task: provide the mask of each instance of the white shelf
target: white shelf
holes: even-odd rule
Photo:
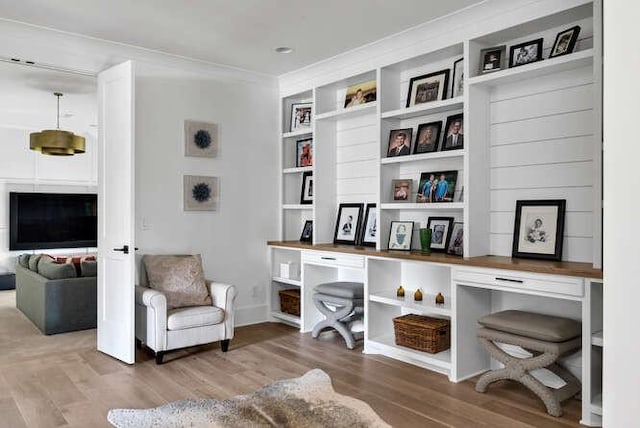
[[[285,133],[281,134],[283,139],[299,137],[309,135],[311,136],[313,133],[312,129],[308,128],[309,129],[302,129],[290,132]]]
[[[285,174],[290,174],[301,173],[309,171],[312,171],[313,167],[312,166],[308,166],[306,167],[296,167],[283,169],[282,173]]]
[[[368,344],[372,345],[382,351],[387,355],[392,357],[395,355],[413,360],[418,360],[429,365],[450,371],[451,365],[451,354],[450,349],[436,354],[431,354],[424,352],[401,346],[395,345],[395,337],[392,333],[391,335],[379,336],[368,340]]]
[[[460,97],[420,104],[410,107],[385,112],[380,116],[384,119],[407,119],[422,116],[436,114],[441,112],[462,109],[464,105],[462,96],[458,96]]]
[[[316,120],[336,120],[368,114],[375,112],[377,105],[377,101],[364,104],[357,106],[346,108],[326,113],[318,114],[313,118]]]
[[[278,319],[295,325],[300,326],[301,322],[300,317],[299,317],[278,311],[271,311],[271,316]]]
[[[591,343],[596,346],[603,347],[603,331],[598,331],[592,335]]]
[[[598,394],[593,397],[591,405],[591,412],[598,415],[602,416],[603,412],[602,411],[602,394]]]
[[[281,209],[288,210],[312,210],[313,208],[313,204],[284,204]]]
[[[302,284],[300,280],[289,279],[280,277],[273,277],[272,280],[273,281],[284,284],[292,285],[294,286],[301,287]]]
[[[446,210],[461,210],[465,207],[463,202],[450,202],[428,203],[401,203],[381,203],[381,209],[388,210]]]
[[[454,150],[435,152],[418,154],[402,156],[383,158],[380,161],[381,164],[389,164],[404,163],[422,161],[435,159],[454,158],[461,158],[464,156],[464,152],[463,148],[458,150]]]
[[[396,292],[394,289],[393,291],[381,292],[370,294],[369,299],[371,301],[393,306],[403,307],[426,314],[433,314],[451,316],[451,310],[450,297],[445,295],[445,304],[441,305],[435,305],[435,295],[425,294],[423,297],[423,301],[419,302],[413,300],[413,291],[406,290],[404,299],[396,296]]]
[[[548,59],[525,65],[494,72],[493,73],[476,76],[469,79],[469,86],[478,85],[495,86],[529,79],[545,75],[578,68],[593,64],[593,49],[588,49],[564,56]]]

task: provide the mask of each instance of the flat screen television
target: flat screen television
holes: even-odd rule
[[[97,247],[97,194],[30,193],[10,192],[10,250],[52,249],[65,248]]]

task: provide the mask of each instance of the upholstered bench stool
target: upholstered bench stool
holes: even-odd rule
[[[317,285],[314,289],[313,302],[320,312],[324,315],[325,319],[317,323],[312,330],[312,337],[317,338],[321,331],[327,328],[334,328],[344,339],[348,348],[353,349],[355,345],[355,339],[351,329],[352,323],[363,318],[364,308],[364,287],[363,283],[351,282],[346,282],[332,282]]]
[[[553,416],[562,416],[561,402],[576,395],[581,390],[580,381],[568,371],[556,363],[557,358],[578,351],[581,346],[581,323],[570,319],[514,310],[507,310],[482,317],[477,321],[481,326],[477,333],[479,339],[491,356],[503,364],[504,368],[488,371],[479,378],[476,384],[476,391],[485,392],[490,384],[499,380],[516,380],[536,394],[544,403],[549,414]],[[529,373],[538,368],[547,368],[565,381],[566,385],[558,389],[549,388]],[[503,351],[496,343],[500,343],[518,346],[532,353],[531,358],[517,358]]]

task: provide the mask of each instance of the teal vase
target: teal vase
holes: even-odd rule
[[[429,228],[421,228],[420,231],[420,239],[422,251],[423,253],[430,254],[430,249],[432,237],[432,230]]]

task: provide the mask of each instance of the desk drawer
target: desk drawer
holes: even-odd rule
[[[516,291],[521,290],[527,290],[581,297],[584,293],[584,283],[582,278],[564,276],[541,274],[525,274],[521,272],[514,271],[492,270],[460,269],[455,269],[454,274],[454,281],[468,282],[508,288],[512,288]]]
[[[340,267],[356,268],[360,269],[364,268],[364,256],[353,255],[340,253],[311,251],[303,251],[302,258],[303,263],[307,263],[321,265]]]

